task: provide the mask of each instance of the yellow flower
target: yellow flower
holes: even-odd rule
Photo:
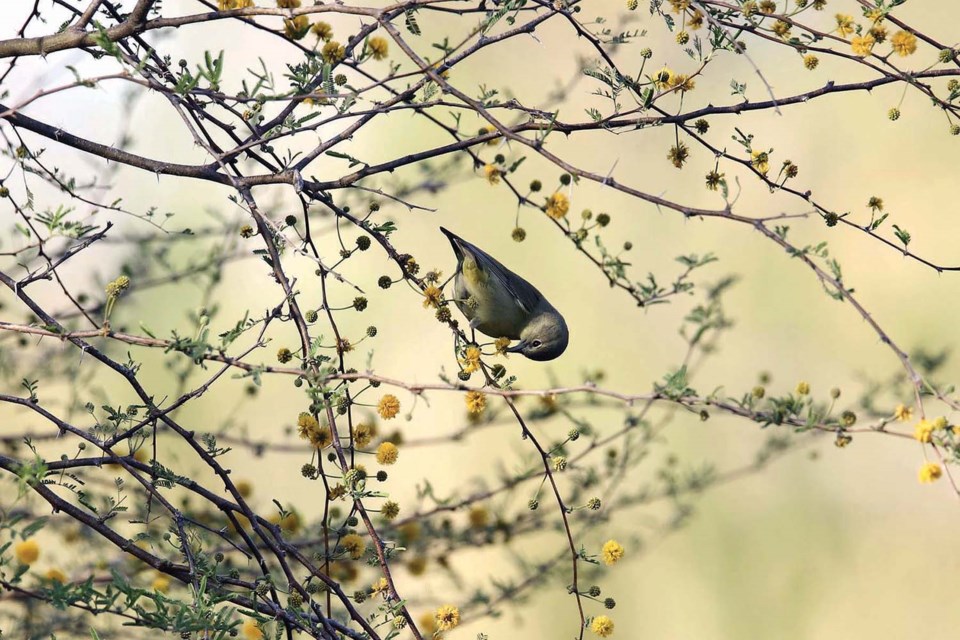
[[[379,463],[383,465],[392,465],[397,461],[399,453],[398,448],[396,445],[390,442],[383,442],[377,447],[376,458]]]
[[[810,394],[810,388],[809,383],[804,381],[800,381],[797,385],[795,390],[798,395],[804,396]]]
[[[614,623],[608,616],[596,616],[593,620],[590,626],[591,630],[597,635],[604,638],[613,634],[614,628]]]
[[[910,419],[912,415],[912,409],[900,403],[894,410],[894,418],[900,421],[905,421]]]
[[[769,156],[767,152],[753,151],[751,163],[754,168],[761,174],[766,175],[769,170]]]
[[[353,433],[354,445],[358,448],[364,448],[369,445],[375,433],[374,428],[370,425],[363,423],[357,423],[353,429]]]
[[[388,587],[388,583],[385,577],[381,577],[371,585],[371,591],[374,593],[382,593],[386,594]]]
[[[130,280],[128,276],[122,275],[112,281],[105,287],[105,291],[109,299],[110,298],[116,298],[128,288],[130,284]]]
[[[808,54],[803,57],[803,62],[805,67],[809,70],[813,70],[817,67],[819,63],[819,59],[814,54]]]
[[[882,21],[886,17],[886,13],[881,9],[873,9],[866,13],[866,17],[870,20],[875,23]]]
[[[328,446],[332,443],[331,431],[327,426],[321,427],[316,419],[309,413],[303,412],[299,415],[298,422],[298,433],[301,439],[308,440],[316,449],[322,449]]]
[[[611,539],[602,546],[602,557],[605,564],[609,566],[612,566],[622,558],[625,552],[623,546],[615,540]]]
[[[366,550],[366,541],[359,535],[354,533],[346,535],[342,540],[341,545],[349,554],[354,560],[361,558]]]
[[[424,299],[423,303],[423,307],[426,308],[430,307],[439,308],[441,302],[443,298],[442,290],[436,286],[431,284],[423,290]]]
[[[921,419],[915,426],[914,436],[917,441],[924,443],[929,443],[931,442],[934,425],[925,419]]]
[[[460,361],[463,366],[463,370],[468,373],[472,373],[480,369],[480,363],[481,351],[479,347],[471,345],[466,348],[464,358]]]
[[[476,506],[471,508],[468,514],[468,519],[471,527],[477,529],[485,528],[489,522],[489,511],[484,507],[480,506]]]
[[[688,21],[687,26],[693,31],[699,30],[703,25],[704,18],[704,14],[698,9],[694,9]]]
[[[62,584],[64,584],[67,582],[67,578],[63,571],[57,568],[51,568],[46,571],[45,576],[48,580]]]
[[[16,558],[21,564],[30,565],[38,559],[40,554],[40,548],[38,544],[34,539],[31,538],[20,542],[14,546],[14,553]]]
[[[676,74],[670,78],[669,82],[671,88],[677,88],[682,92],[692,91],[695,87],[695,80],[684,74]]]
[[[151,588],[156,591],[162,593],[167,593],[170,588],[170,580],[168,576],[162,574],[158,574],[154,579],[151,584]]]
[[[881,43],[886,41],[887,37],[887,27],[880,25],[876,25],[869,30],[869,34],[873,37],[876,43]]]
[[[385,37],[375,36],[367,40],[367,45],[371,53],[371,56],[376,60],[382,60],[386,58],[388,54],[388,42]]]
[[[391,394],[385,394],[380,400],[378,404],[377,411],[381,418],[386,419],[392,419],[399,413],[400,407],[400,403],[397,397]]]
[[[839,13],[834,17],[836,18],[837,28],[839,35],[844,38],[854,32],[854,25],[852,17],[848,15]]]
[[[864,36],[855,36],[851,41],[851,47],[855,55],[859,57],[866,57],[870,54],[875,43],[875,40],[873,36],[868,34]]]
[[[894,34],[891,39],[891,44],[894,52],[903,57],[913,54],[917,48],[917,40],[916,36],[909,32],[902,30]]]
[[[932,421],[932,425],[934,430],[945,430],[950,426],[948,421],[945,417],[941,416],[936,418]]]
[[[466,395],[465,399],[468,412],[472,414],[479,414],[484,411],[486,404],[486,397],[482,392],[476,391],[469,391]]]
[[[437,630],[437,624],[433,613],[429,612],[424,612],[418,619],[419,626],[422,632],[425,634],[433,635]]]
[[[413,542],[417,541],[420,537],[422,531],[420,523],[416,521],[412,521],[404,524],[397,529],[401,540],[404,545],[408,545]]]
[[[569,198],[564,194],[560,192],[556,192],[547,198],[546,205],[546,213],[552,218],[556,220],[560,219],[566,216],[569,210],[570,206]]]
[[[223,11],[251,7],[255,6],[253,0],[219,0],[218,5],[218,10]]]
[[[478,132],[480,135],[484,135],[497,132],[496,128],[490,125],[487,125],[480,128]],[[493,146],[497,145],[499,143],[500,137],[489,139],[486,144]]]
[[[345,48],[339,43],[333,40],[326,42],[321,51],[321,54],[325,62],[332,64],[339,62],[345,58]]]
[[[318,21],[312,26],[311,31],[320,39],[324,41],[328,41],[332,38],[333,32],[330,24],[322,21]]]
[[[918,474],[918,479],[921,484],[925,484],[932,483],[939,479],[942,475],[942,469],[938,464],[926,462],[920,468]]]
[[[725,183],[725,174],[714,170],[713,170],[706,174],[705,179],[706,187],[712,191],[717,191],[720,185]]]
[[[671,147],[668,153],[667,157],[677,169],[681,169],[689,157],[689,149],[685,143],[681,141],[677,144]]]
[[[279,526],[283,531],[291,534],[295,534],[300,530],[301,524],[301,520],[298,512],[290,511],[282,519],[279,513],[274,513],[267,519],[272,523]]]
[[[276,0],[277,8],[286,8],[290,9],[295,8],[299,8],[301,5],[301,0]]]
[[[511,342],[510,338],[504,337],[500,337],[495,340],[494,345],[495,349],[497,353],[502,355],[506,353],[506,350],[509,346]]]
[[[253,490],[253,486],[251,482],[247,480],[238,480],[235,485],[238,492],[243,498],[249,498],[252,494]]]
[[[243,637],[247,640],[263,640],[264,635],[257,622],[257,621],[251,618],[247,618],[242,625],[241,630]]]
[[[781,20],[777,20],[774,24],[772,28],[773,32],[778,36],[782,38],[789,36],[790,32],[791,24]]]
[[[434,616],[437,624],[437,628],[441,631],[445,631],[450,630],[456,627],[460,624],[460,613],[457,607],[450,605],[443,605],[437,609]]]
[[[501,178],[501,170],[495,165],[487,163],[484,167],[484,173],[487,180],[491,185],[495,185],[499,183]]]
[[[652,82],[657,89],[661,91],[668,89],[672,87],[671,79],[675,77],[674,72],[669,68],[665,66],[652,76]]]
[[[428,559],[423,556],[416,556],[407,563],[407,569],[412,575],[417,576],[422,575],[426,570]],[[432,615],[430,620],[433,621]]]
[[[298,417],[298,432],[301,438],[306,439],[310,431],[317,429],[319,426],[318,421],[310,414],[306,412],[301,412]]]
[[[394,520],[400,514],[400,507],[395,501],[385,501],[381,507],[381,516],[388,521]]]

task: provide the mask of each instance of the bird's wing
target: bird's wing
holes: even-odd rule
[[[529,314],[533,312],[543,298],[542,294],[532,285],[521,277],[508,269],[494,258],[474,245],[456,236],[450,232],[446,232],[455,245],[459,243],[460,249],[472,255],[479,268],[494,279],[501,288],[509,293],[525,313]]]

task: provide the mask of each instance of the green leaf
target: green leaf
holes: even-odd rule
[[[406,10],[404,19],[407,30],[412,34],[418,36],[422,33],[415,16],[416,10]]]

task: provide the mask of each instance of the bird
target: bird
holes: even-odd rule
[[[470,323],[471,328],[493,338],[507,338],[520,341],[505,351],[511,353],[519,353],[532,360],[547,361],[559,357],[569,345],[569,331],[564,318],[550,302],[531,284],[482,250],[441,226],[440,231],[449,239],[458,262],[453,279],[454,302]]]

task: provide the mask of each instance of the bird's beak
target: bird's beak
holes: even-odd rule
[[[506,349],[505,351],[509,353],[520,353],[527,346],[527,342],[524,340],[522,340],[514,346]]]

